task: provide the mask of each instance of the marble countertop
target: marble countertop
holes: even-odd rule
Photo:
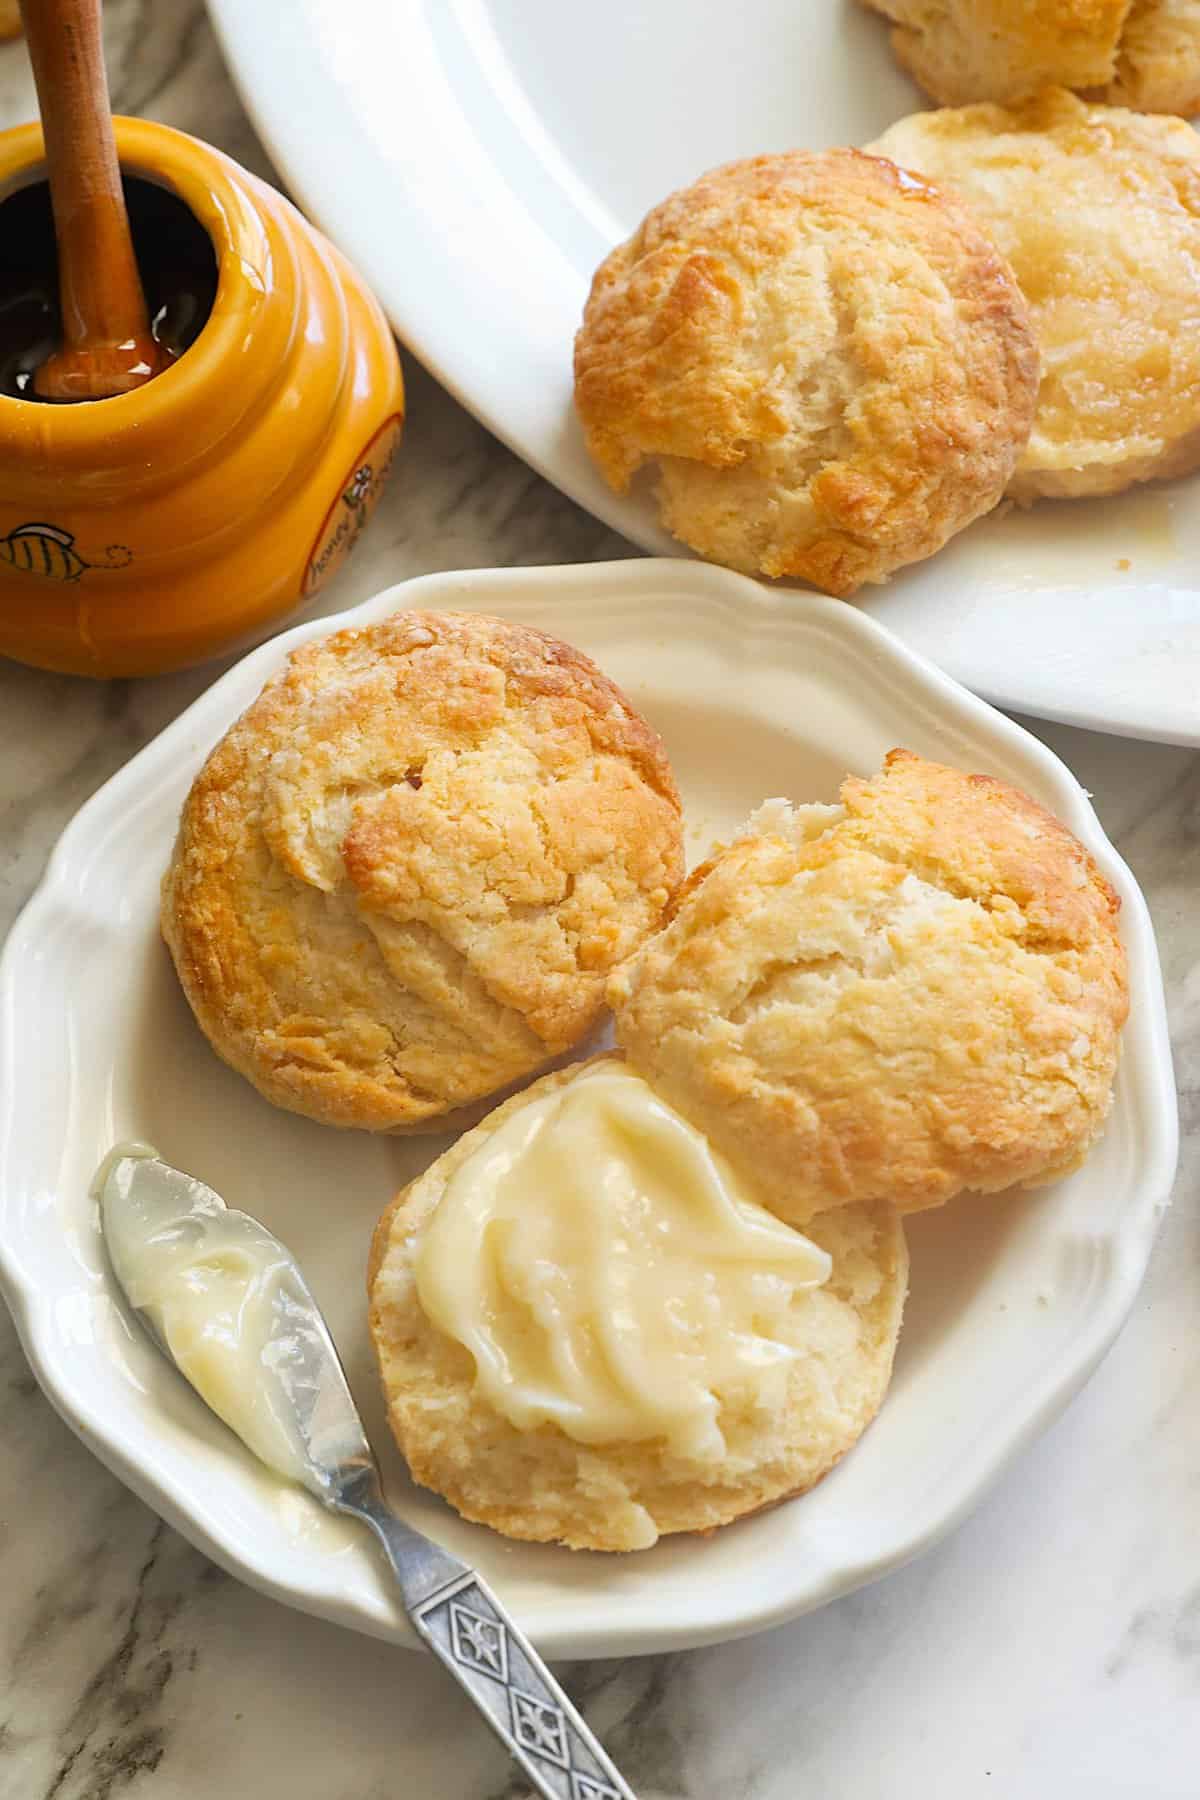
[[[1200,906],[1200,755],[1033,724],[1093,792],[1101,818],[1144,886],[1158,927],[1170,1002],[1184,1126],[1182,1175],[1141,1298],[1120,1340],[1086,1390],[952,1538],[904,1571],[809,1618],[757,1639],[697,1653],[566,1668],[563,1677],[644,1800],[985,1800],[1193,1800],[1200,1791],[1200,1572],[1195,1550],[1200,1488]],[[267,1800],[516,1800],[528,1791],[440,1672],[417,1658],[284,1610],[217,1571],[109,1476],[58,1420],[34,1384],[6,1316],[0,1322],[0,1800],[196,1800],[216,1794]],[[437,568],[600,559],[634,552],[519,464],[409,361],[411,419],[396,478],[352,564],[323,595],[323,610],[336,611],[390,582]],[[80,803],[214,678],[214,668],[143,683],[90,684],[0,664],[0,932],[34,888],[56,836]],[[203,134],[261,173],[271,173],[224,72],[200,0],[109,0],[106,21],[115,105]],[[0,128],[33,115],[32,87],[20,44],[0,49]]]

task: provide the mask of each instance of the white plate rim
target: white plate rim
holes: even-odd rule
[[[805,594],[798,605],[825,630],[849,640],[855,652],[913,688],[953,724],[972,727],[1054,792],[1057,813],[1088,847],[1121,897],[1124,935],[1145,976],[1125,1038],[1123,1077],[1137,1081],[1149,1154],[1130,1195],[1104,1299],[1062,1363],[1029,1398],[1022,1418],[979,1455],[951,1500],[932,1521],[841,1565],[797,1601],[794,1595],[700,1629],[668,1622],[633,1645],[612,1630],[569,1633],[528,1620],[531,1634],[549,1655],[593,1657],[674,1650],[743,1636],[783,1623],[901,1566],[935,1543],[964,1519],[1009,1464],[1048,1426],[1088,1378],[1116,1337],[1133,1304],[1174,1179],[1178,1149],[1178,1123],[1166,1012],[1154,934],[1146,903],[1131,873],[1103,832],[1089,799],[1065,765],[1038,740],[909,651],[869,618],[835,601]],[[673,559],[530,569],[475,570],[422,576],[394,585],[346,612],[301,624],[247,655],[143,748],[81,807],[60,837],[41,882],[21,913],[0,956],[0,1285],[37,1381],[62,1418],[107,1467],[213,1561],[275,1599],[372,1635],[408,1640],[340,1602],[335,1584],[302,1589],[279,1582],[208,1528],[182,1495],[80,1405],[56,1366],[50,1295],[38,1294],[21,1266],[20,1245],[9,1238],[13,1151],[20,1135],[16,1075],[21,963],[66,904],[76,858],[95,845],[91,829],[181,744],[208,746],[231,716],[223,697],[254,675],[256,687],[299,642],[371,620],[402,605],[454,606],[456,595],[531,584],[564,590],[634,587],[653,570],[657,579],[704,592],[723,606],[770,615],[784,626],[797,611],[796,596],[781,597],[744,578],[713,567]]]

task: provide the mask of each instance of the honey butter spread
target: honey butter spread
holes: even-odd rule
[[[795,1294],[826,1282],[831,1260],[822,1249],[758,1205],[731,1166],[639,1077],[618,1062],[607,1061],[511,1114],[452,1175],[417,1250],[414,1279],[425,1315],[472,1354],[482,1397],[520,1430],[552,1423],[585,1445],[665,1437],[675,1453],[709,1464],[724,1457],[721,1402],[774,1404],[795,1354],[782,1328]]]
[[[178,1367],[207,1404],[266,1464],[288,1479],[303,1480],[306,1456],[296,1428],[294,1407],[279,1385],[275,1369],[288,1332],[297,1330],[309,1298],[289,1253],[256,1221],[227,1207],[200,1183],[161,1162],[149,1144],[119,1144],[100,1167],[91,1190],[99,1201],[109,1258],[130,1303],[144,1315]]]

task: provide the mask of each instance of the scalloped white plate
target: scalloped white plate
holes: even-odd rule
[[[698,1645],[778,1623],[894,1568],[949,1529],[1086,1379],[1131,1307],[1173,1175],[1177,1142],[1173,1083],[1156,949],[1143,898],[1067,768],[1030,736],[911,655],[855,609],[813,596],[776,597],[743,578],[693,563],[649,560],[590,567],[436,575],[393,588],[351,613],[298,627],[249,655],[105,786],[69,825],[0,965],[0,1276],[35,1374],[64,1418],[112,1470],[217,1562],[279,1599],[371,1634],[408,1641],[393,1594],[366,1537],[267,1475],[125,1319],[105,1269],[87,1182],[102,1152],[117,1138],[140,1136],[267,1223],[298,1253],[329,1316],[401,1511],[486,1572],[547,1655],[598,1656]],[[881,1415],[854,1453],[812,1494],[704,1540],[668,1540],[649,1553],[617,1558],[508,1544],[412,1488],[389,1445],[367,1352],[363,1274],[370,1227],[395,1189],[443,1147],[331,1131],[271,1108],[211,1053],[193,1023],[156,930],[157,889],[184,794],[207,751],[297,642],[413,604],[495,612],[554,630],[589,651],[663,731],[684,794],[693,859],[767,794],[831,800],[846,769],[870,773],[893,744],[1012,779],[1049,806],[1088,844],[1122,897],[1134,1002],[1110,1128],[1085,1168],[1052,1189],[914,1221],[911,1296],[892,1389]]]
[[[297,199],[368,277],[400,335],[438,379],[523,458],[582,505],[652,554],[685,554],[660,527],[646,491],[616,497],[589,460],[572,408],[571,351],[592,273],[602,257],[667,193],[724,160],[770,150],[863,143],[926,102],[891,59],[885,23],[854,0],[745,0],[739,5],[697,7],[695,0],[608,0],[602,9],[546,0],[234,0],[208,0],[223,47],[256,128]],[[916,650],[998,705],[1103,730],[1200,746],[1200,476],[1097,501],[1052,503],[978,522],[937,556],[859,597],[864,608]]]

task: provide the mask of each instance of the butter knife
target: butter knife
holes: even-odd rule
[[[112,1271],[134,1314],[211,1408],[278,1472],[297,1480],[330,1511],[354,1516],[372,1529],[398,1584],[406,1613],[423,1643],[458,1682],[529,1779],[536,1793],[548,1800],[636,1800],[591,1730],[486,1582],[475,1570],[398,1518],[387,1505],[377,1464],[325,1320],[290,1252],[251,1216],[228,1208],[211,1188],[165,1163],[148,1145],[118,1146],[104,1161],[93,1185]],[[230,1302],[225,1315],[249,1329],[256,1393],[248,1398],[236,1382],[215,1386],[212,1368],[195,1360],[196,1331],[172,1330],[172,1283],[186,1267],[190,1327],[211,1281],[214,1304]]]

